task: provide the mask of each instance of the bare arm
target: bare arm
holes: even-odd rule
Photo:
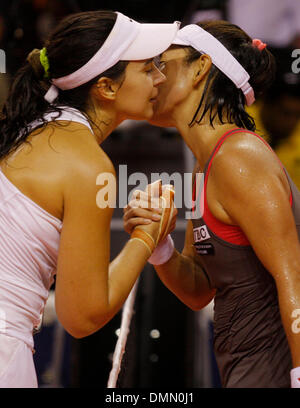
[[[190,219],[187,224],[184,247],[181,255],[176,249],[169,261],[161,265],[155,266],[156,271],[162,282],[184,303],[193,310],[199,310],[205,307],[214,297],[216,293],[216,289],[211,287],[210,283],[201,265],[201,260],[194,246],[193,225]],[[193,172],[193,180],[195,175],[199,170],[199,166],[196,162]]]
[[[75,337],[83,337],[91,334],[99,329],[109,321],[121,308],[136,280],[143,268],[150,254],[146,247],[140,242],[136,240],[127,242],[123,249],[115,260],[110,264],[110,225],[113,208],[100,208],[96,203],[96,198],[101,188],[96,182],[97,176],[104,173],[109,174],[114,178],[114,169],[108,157],[96,146],[94,141],[87,138],[83,146],[81,142],[77,147],[75,139],[72,143],[72,151],[65,154],[66,167],[65,172],[65,181],[63,189],[64,205],[64,213],[57,268],[56,291],[56,310],[59,319],[67,331]],[[114,186],[108,187],[108,193],[114,195]]]
[[[206,306],[213,298],[215,296],[216,290],[211,288],[208,280],[200,264],[200,260],[193,245],[193,228],[192,223],[189,219],[187,227],[184,248],[181,254],[175,250],[169,261],[162,265],[155,266],[158,275],[163,283],[184,303],[193,310],[199,310]]]
[[[161,280],[165,285],[171,291],[184,303],[193,310],[198,310],[206,306],[215,296],[216,290],[210,287],[210,284],[200,264],[200,257],[198,256],[194,247],[193,230],[192,222],[188,220],[184,248],[181,254],[175,249],[170,259],[162,265],[156,265],[155,268],[158,275]],[[138,203],[134,198],[124,210],[124,228],[126,232],[131,233],[133,227],[137,225],[145,223],[145,220],[155,219],[156,212],[154,206],[156,197],[142,192],[141,199]],[[177,210],[169,230],[169,233],[175,230]],[[196,165],[194,172],[198,171],[198,166]]]

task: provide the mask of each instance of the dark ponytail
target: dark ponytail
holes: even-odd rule
[[[250,76],[249,82],[254,91],[257,100],[270,86],[275,78],[275,58],[267,48],[261,51],[252,45],[252,39],[242,30],[237,26],[225,21],[210,21],[198,23],[198,25],[215,37],[224,45],[246,70]],[[209,112],[210,123],[213,127],[214,120],[217,116],[221,123],[224,123],[224,116],[226,113],[226,119],[229,123],[233,123],[248,130],[255,131],[255,122],[245,109],[245,98],[243,92],[235,86],[233,82],[215,66],[212,65],[201,100],[196,112],[189,125],[192,126],[195,122],[200,123],[204,116]],[[200,53],[189,46],[188,51],[187,63],[191,63],[200,57]],[[200,119],[195,120],[202,106],[203,108]]]
[[[32,66],[27,61],[22,68],[17,73],[12,83],[8,97],[2,111],[0,119],[0,158],[5,157],[15,146],[15,149],[25,140],[28,133],[28,124],[34,120],[41,117],[41,113],[46,112],[49,104],[45,101],[43,97],[45,93],[45,86],[37,78]]]
[[[52,78],[58,78],[69,74],[75,71],[85,64],[99,49],[106,39],[113,27],[116,19],[116,13],[111,11],[93,11],[73,14],[64,18],[50,36],[45,45],[49,62],[49,78],[45,78],[45,72],[40,62],[40,50],[33,50],[29,55],[26,61],[16,74],[13,80],[8,97],[0,115],[0,160],[17,149],[27,138],[31,130],[30,123],[39,119],[42,127],[47,123],[43,118],[45,113],[56,112],[58,118],[62,110],[60,106],[69,106],[80,110],[88,119],[87,112],[90,90],[92,86],[102,75],[115,79],[122,77],[128,62],[121,61],[97,77],[75,89],[59,92],[58,98],[51,105],[43,98],[50,86]]]

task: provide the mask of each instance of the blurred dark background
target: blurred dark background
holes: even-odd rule
[[[299,73],[292,70],[292,64],[300,69],[300,65],[292,55],[293,50],[300,49],[300,0],[265,0],[181,0],[177,1],[145,0],[106,0],[0,0],[0,49],[4,50],[6,57],[6,72],[0,72],[0,108],[5,102],[13,76],[33,48],[41,48],[49,32],[61,18],[70,13],[89,10],[104,9],[117,10],[141,22],[172,22],[179,19],[183,25],[207,19],[226,19],[242,27],[250,35],[268,43],[276,58],[278,66],[276,81],[268,94],[249,109],[257,123],[258,130],[276,151],[296,183],[300,188],[300,98]],[[151,265],[147,265],[141,274],[130,332],[118,383],[118,387],[220,387],[219,378],[212,350],[212,304],[200,312],[192,312],[162,285]],[[106,387],[121,318],[121,312],[108,324],[92,336],[79,340],[72,339],[62,328],[56,318],[53,304],[54,286],[46,309],[43,329],[35,338],[36,351],[35,360],[40,387]],[[154,127],[145,122],[126,121],[101,145],[111,158],[118,173],[119,165],[127,165],[128,175],[141,171],[150,178],[151,173],[192,172],[194,159],[175,129],[163,129]],[[111,235],[111,259],[117,255],[128,238],[122,227],[122,208],[117,208],[114,214]],[[176,231],[172,234],[178,251],[182,249],[184,241],[186,208],[181,208],[179,214]],[[133,186],[128,186],[129,193]]]

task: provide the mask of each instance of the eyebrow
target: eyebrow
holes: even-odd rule
[[[153,58],[151,58],[149,59],[144,62],[144,66],[145,66],[153,62]]]

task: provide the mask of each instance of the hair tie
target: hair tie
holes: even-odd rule
[[[253,39],[252,42],[252,46],[259,49],[261,51],[265,49],[267,45],[268,44],[264,43],[259,39]]]
[[[38,49],[34,49],[28,54],[27,59],[27,60],[31,66],[34,72],[36,77],[39,79],[43,76],[43,67],[41,66],[40,59],[40,50]]]
[[[40,51],[40,62],[42,66],[44,69],[44,78],[49,78],[49,67],[50,69],[49,61],[47,55],[47,51],[45,47]]]

